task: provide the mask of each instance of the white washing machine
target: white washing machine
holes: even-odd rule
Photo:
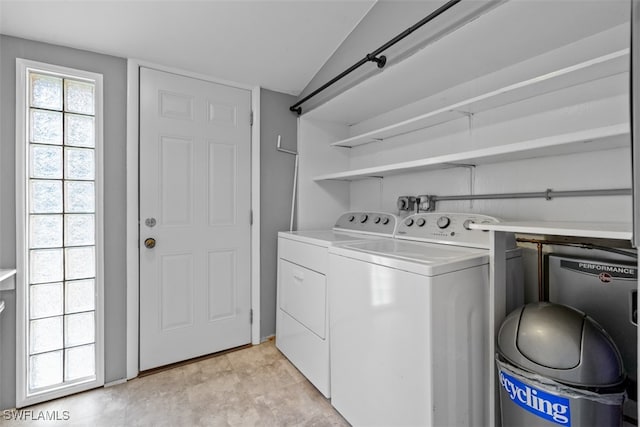
[[[488,425],[488,348],[489,329],[488,325],[489,233],[466,228],[470,222],[498,222],[495,218],[480,215],[424,213],[409,216],[398,225],[395,240],[364,241],[329,247],[330,349],[332,404],[353,426],[477,426]],[[507,261],[511,288],[520,291],[508,295],[508,305],[514,308],[523,302],[520,256],[514,242]]]
[[[282,232],[278,233],[278,268],[277,293],[276,346],[324,396],[330,397],[330,379],[328,303],[326,273],[328,264],[328,255],[327,248],[335,244],[392,237],[397,224],[397,217],[392,214],[372,212],[348,212],[340,216],[332,230]]]

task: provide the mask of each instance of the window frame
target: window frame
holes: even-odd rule
[[[97,73],[18,58],[16,62],[16,255],[17,270],[16,281],[16,407],[22,407],[68,395],[104,385],[104,217],[103,168],[103,121],[104,117],[103,96],[103,75]],[[95,107],[95,145],[94,149],[95,175],[94,179],[95,191],[95,251],[96,263],[95,290],[96,294],[95,317],[95,379],[61,386],[29,394],[28,389],[28,358],[29,284],[28,271],[29,231],[28,224],[29,214],[28,207],[29,193],[28,189],[29,177],[29,99],[30,94],[29,79],[29,72],[36,72],[79,80],[91,81],[94,85]]]

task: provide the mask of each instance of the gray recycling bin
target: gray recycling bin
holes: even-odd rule
[[[496,359],[499,378],[502,427],[517,426],[622,426],[622,409],[626,377],[620,354],[609,335],[592,319],[576,309],[563,305],[548,303],[532,303],[516,309],[505,318],[498,335],[498,352]]]

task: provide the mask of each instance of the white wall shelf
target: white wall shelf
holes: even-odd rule
[[[16,274],[16,269],[0,269],[0,282],[4,281],[4,280],[9,278]]]
[[[314,181],[337,180],[349,181],[376,177],[383,177],[397,174],[440,169],[472,164],[474,165],[560,155],[582,152],[605,150],[630,146],[628,124],[615,125],[547,137],[475,150],[426,158],[374,167],[346,171],[316,176]]]
[[[352,147],[380,141],[450,121],[472,113],[477,113],[553,91],[621,73],[628,71],[629,57],[629,48],[618,51],[522,81],[495,90],[406,120],[332,143],[331,146]]]
[[[16,275],[17,269],[0,269],[0,291],[12,290],[14,289],[14,285],[13,281],[6,280]]]
[[[503,222],[496,224],[471,224],[469,228],[479,230],[541,235],[550,235],[608,239],[631,240],[632,236],[632,223],[600,222],[558,221],[514,221],[512,222]]]

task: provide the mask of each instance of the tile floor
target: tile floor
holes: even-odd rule
[[[332,407],[329,402],[304,378],[276,348],[272,340],[259,345],[231,352],[152,374],[119,385],[94,390],[27,408],[35,418],[43,411],[63,419],[67,410],[68,420],[48,421],[8,421],[6,415],[0,410],[0,425],[15,426],[148,426],[343,426],[349,425]]]

